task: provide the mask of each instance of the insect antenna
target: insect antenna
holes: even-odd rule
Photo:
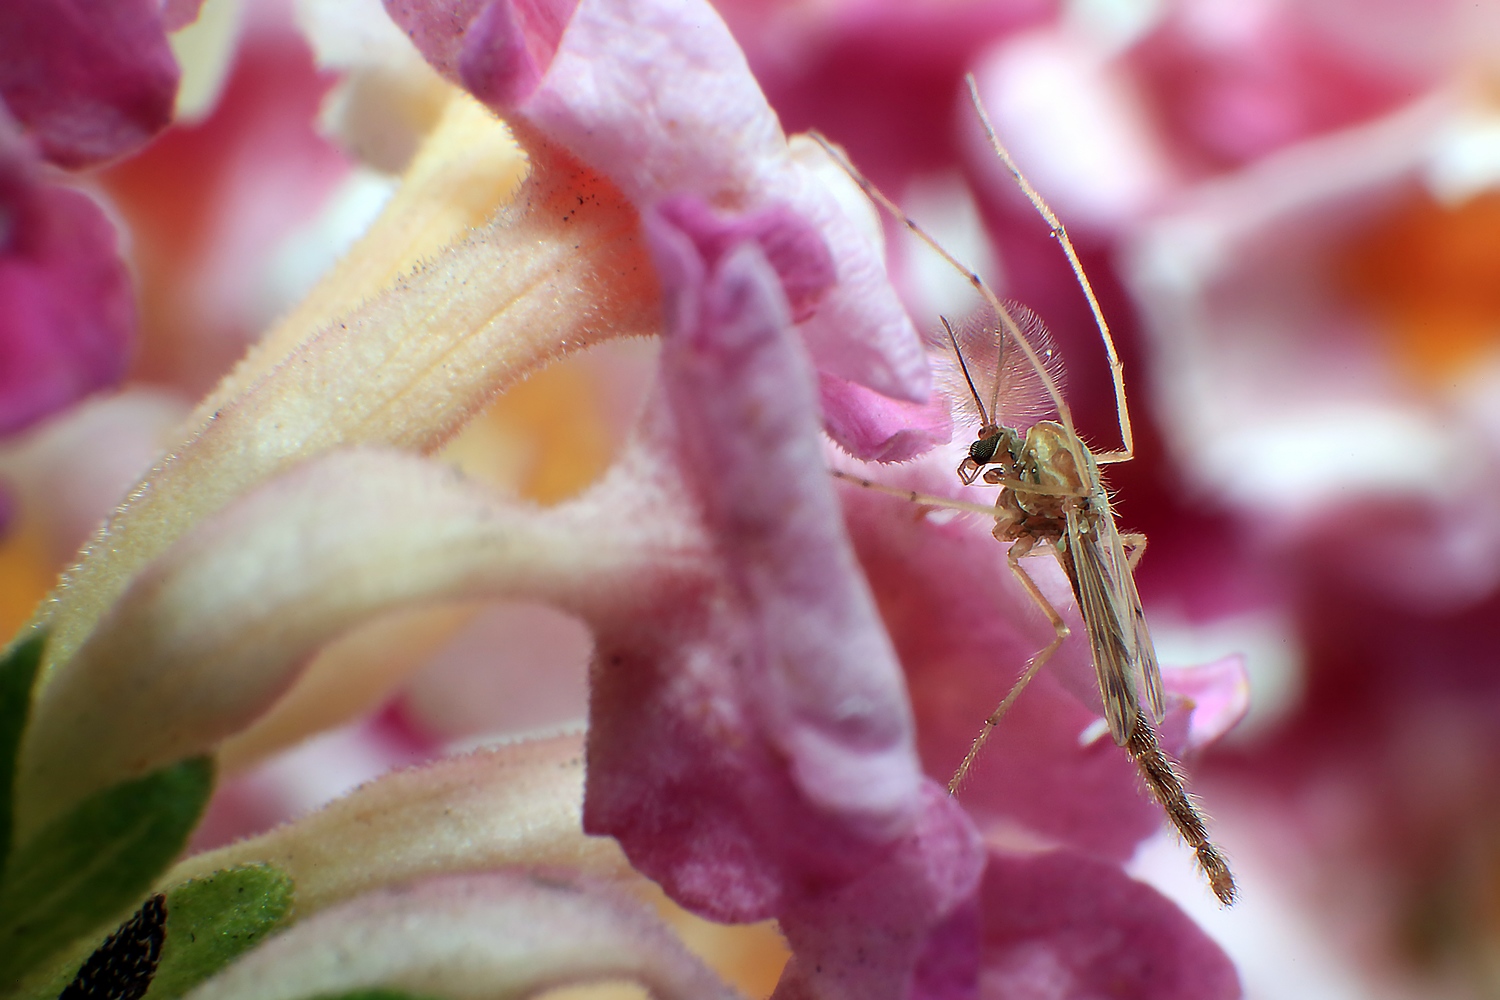
[[[958,343],[957,337],[950,323],[945,316],[939,317],[951,343],[953,351],[979,413],[983,426],[988,429],[993,423],[992,413],[986,411],[985,407],[971,374],[963,352]]]

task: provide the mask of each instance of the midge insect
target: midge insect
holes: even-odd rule
[[[1093,313],[1111,368],[1123,448],[1094,454],[1079,438],[1061,388],[1061,371],[1041,321],[1019,303],[1002,302],[975,272],[961,263],[856,170],[839,151],[820,135],[813,136],[869,195],[971,282],[987,303],[956,330],[944,317],[943,328],[961,374],[959,402],[980,427],[956,473],[965,486],[977,482],[1001,488],[993,508],[900,490],[834,470],[837,477],[923,505],[984,513],[995,518],[994,537],[1005,544],[1010,569],[1052,625],[1055,637],[1035,655],[983,727],[948,785],[956,791],[988,738],[1024,688],[1060,647],[1070,630],[1020,562],[1040,545],[1050,547],[1069,579],[1085,623],[1110,735],[1135,761],[1146,784],[1198,860],[1216,897],[1226,906],[1235,900],[1236,886],[1225,857],[1209,837],[1203,819],[1172,762],[1161,749],[1153,726],[1165,711],[1161,674],[1132,571],[1145,547],[1144,535],[1120,533],[1098,467],[1133,458],[1133,440],[1121,364],[1105,319],[1064,226],[1019,169],[998,138],[981,101],[973,76],[967,78],[969,95],[992,146],[1061,246]],[[1023,391],[1026,381],[1039,382],[1058,419],[1039,419],[1024,427],[1003,425],[1000,412],[1017,409],[1007,395]]]

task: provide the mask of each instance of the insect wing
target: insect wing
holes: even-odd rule
[[[1148,720],[1156,724],[1165,713],[1164,695],[1161,672],[1141,601],[1121,538],[1111,518],[1107,541],[1112,552],[1121,599],[1121,606],[1128,617],[1127,625],[1133,633],[1135,655],[1132,661],[1135,668],[1130,678],[1144,696]]]
[[[935,367],[940,388],[954,401],[957,420],[976,429],[989,418],[994,424],[1024,430],[1039,420],[1056,417],[1056,406],[1037,372],[993,308],[985,303],[952,327],[952,343],[947,330],[942,328],[930,337],[931,346],[937,350],[939,362]],[[1017,332],[1027,340],[1060,390],[1065,383],[1061,356],[1043,322],[1029,307],[1008,299],[1002,303]],[[989,413],[982,413],[975,392]],[[963,362],[953,357],[955,346]],[[974,380],[971,392],[968,379]]]
[[[1091,647],[1106,719],[1115,743],[1124,746],[1141,710],[1143,694],[1151,721],[1161,716],[1163,701],[1159,668],[1139,598],[1118,532],[1107,509],[1094,508],[1068,513],[1068,541],[1075,578],[1075,586]]]

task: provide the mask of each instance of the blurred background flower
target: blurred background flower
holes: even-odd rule
[[[1251,717],[1195,767],[1194,781],[1241,876],[1243,903],[1217,912],[1165,833],[1139,852],[1133,869],[1179,901],[1237,959],[1249,996],[1496,996],[1500,979],[1500,399],[1500,16],[1493,4],[1266,0],[970,0],[934,4],[724,0],[720,5],[788,133],[818,127],[954,251],[1045,318],[1069,364],[1069,397],[1087,439],[1108,448],[1118,436],[1102,349],[1065,262],[989,152],[961,96],[962,74],[973,70],[1005,142],[1070,227],[1121,345],[1136,423],[1137,460],[1109,470],[1123,525],[1151,536],[1138,578],[1165,663],[1188,664],[1244,652],[1253,690]],[[18,628],[99,522],[177,435],[195,403],[375,218],[445,103],[445,86],[374,3],[208,1],[192,26],[163,22],[182,72],[174,123],[140,153],[115,160],[166,124],[160,108],[110,148],[49,145],[7,92],[17,138],[5,138],[6,254],[0,280],[48,289],[50,233],[74,234],[103,293],[99,315],[57,310],[73,338],[64,369],[36,352],[7,355],[1,382],[61,386],[41,400],[4,396],[1,465],[12,513],[0,553],[0,626]],[[581,723],[591,640],[578,622],[540,605],[501,604],[406,613],[359,628],[319,656],[387,660],[365,693],[371,713],[226,780],[195,842],[209,848],[307,810],[394,766],[494,738]],[[474,477],[547,504],[577,494],[607,468],[647,391],[655,346],[628,341],[575,356],[510,389],[444,451]],[[891,262],[919,326],[964,306],[964,287],[887,221]],[[780,953],[755,942],[742,983],[768,991]],[[238,746],[247,763],[276,737],[251,730]],[[1001,563],[999,547],[970,556]]]

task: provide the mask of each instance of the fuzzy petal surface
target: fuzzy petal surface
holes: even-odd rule
[[[421,878],[515,865],[567,868],[601,881],[635,877],[614,841],[584,835],[580,826],[583,780],[582,737],[560,736],[491,748],[382,776],[318,811],[265,833],[182,861],[160,881],[165,887],[241,864],[270,863],[295,880],[299,917],[306,917],[370,891]]]
[[[596,623],[597,661],[592,695],[586,827],[618,836],[635,863],[688,907],[718,919],[744,921],[776,914],[801,880],[851,878],[910,829],[918,810],[919,779],[901,674],[847,543],[821,455],[812,377],[799,348],[783,334],[791,323],[778,276],[755,244],[743,244],[711,267],[688,233],[657,216],[647,227],[664,286],[669,328],[662,356],[664,397],[646,432],[652,447],[674,455],[713,545],[722,580],[713,587],[668,591],[649,617]]]
[[[978,927],[973,899],[986,861],[982,844],[962,808],[941,786],[929,781],[923,788],[923,815],[916,829],[880,864],[851,883],[835,887],[813,887],[781,917],[780,926],[796,952],[773,996],[774,1000],[906,1000],[959,1000],[977,997]]]

